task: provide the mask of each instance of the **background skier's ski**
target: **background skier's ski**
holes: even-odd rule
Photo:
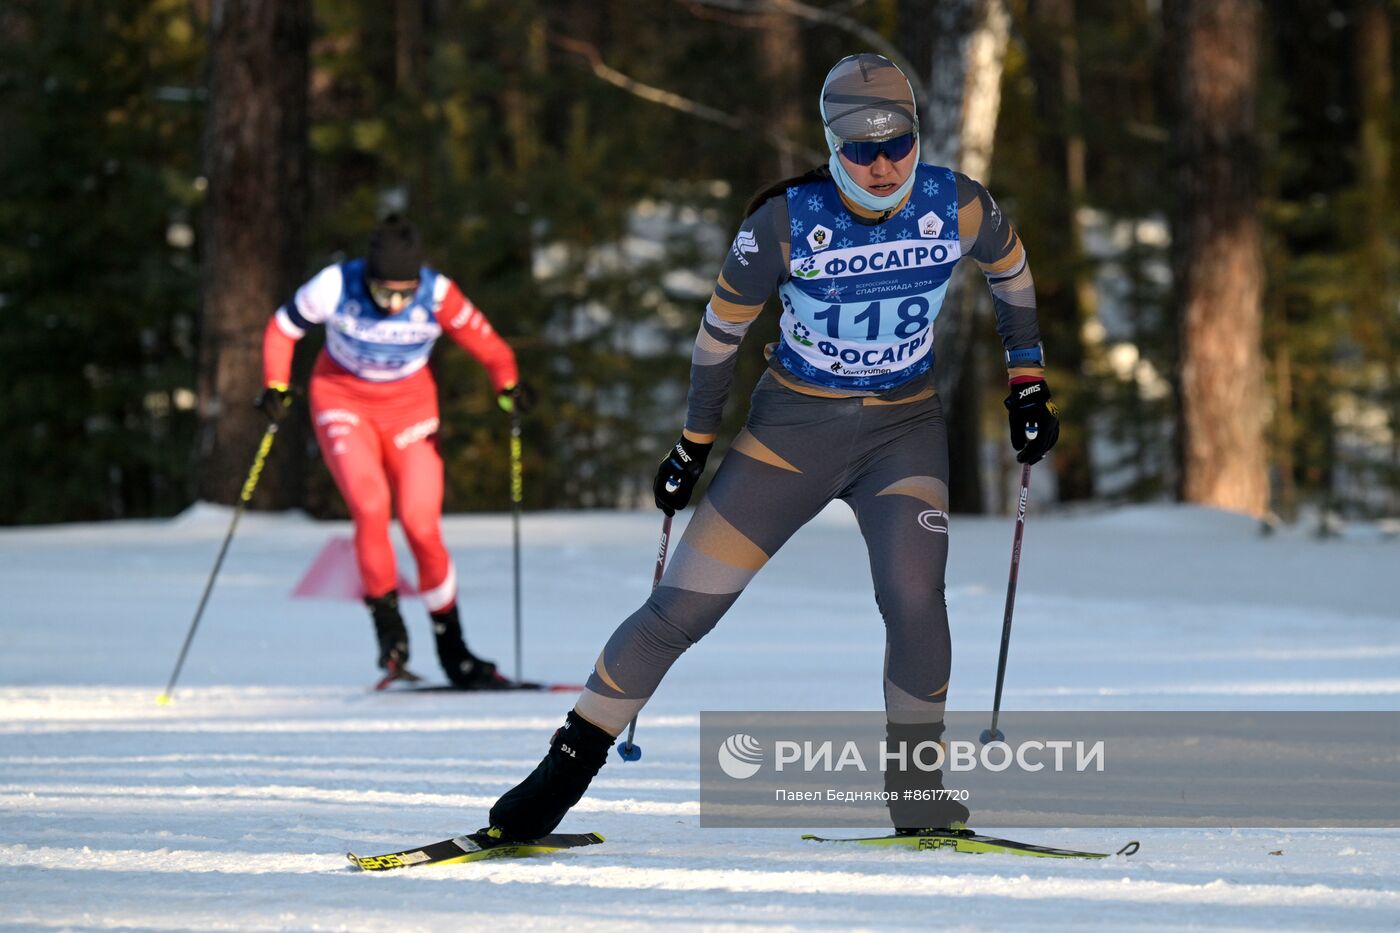
[[[1103,853],[1053,848],[975,834],[970,831],[950,831],[926,832],[918,835],[892,835],[876,837],[830,838],[804,833],[803,839],[818,842],[856,844],[871,846],[907,848],[919,850],[945,849],[972,854],[996,853],[1051,858],[1099,859],[1109,857],[1110,853]],[[1139,844],[1133,840],[1113,854],[1132,855],[1138,850]]]
[[[393,682],[380,689],[390,693],[473,692],[509,692],[513,691],[538,692],[580,692],[583,686],[578,684],[535,682],[506,680],[501,682],[487,683],[471,686],[459,686],[449,683]]]

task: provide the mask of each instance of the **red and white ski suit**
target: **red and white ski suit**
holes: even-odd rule
[[[264,333],[264,384],[285,386],[289,381],[295,344],[312,324],[326,326],[326,346],[316,360],[310,382],[310,406],[318,445],[354,520],[356,556],[366,597],[378,597],[395,588],[398,576],[389,532],[392,513],[395,509],[418,566],[420,591],[430,613],[445,609],[456,603],[457,575],[442,540],[440,521],[443,495],[443,464],[437,445],[439,414],[436,383],[427,364],[434,341],[444,332],[481,362],[498,392],[518,382],[516,359],[510,347],[451,279],[425,266],[420,272],[420,286],[412,301],[392,315],[375,305],[365,287],[362,259],[328,267],[299,288],[293,300],[276,312]]]

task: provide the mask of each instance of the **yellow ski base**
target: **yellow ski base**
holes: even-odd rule
[[[526,842],[514,843],[502,843],[485,833],[477,833],[452,838],[413,849],[373,856],[358,856],[351,852],[346,854],[349,861],[362,871],[382,871],[427,865],[450,865],[499,858],[525,857],[552,853],[570,848],[603,843],[604,837],[595,833],[573,834],[555,834]]]
[[[1048,858],[1077,859],[1100,859],[1109,857],[1109,853],[1102,853],[1052,848],[993,837],[983,836],[965,831],[951,831],[914,835],[896,835],[856,838],[827,838],[805,833],[801,838],[817,842],[855,844],[887,848],[904,848],[918,851],[947,850],[970,854],[1004,854]],[[1140,846],[1133,840],[1115,854],[1132,855]]]

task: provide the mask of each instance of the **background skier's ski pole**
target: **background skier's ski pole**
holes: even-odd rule
[[[983,744],[993,741],[1004,741],[1004,736],[997,728],[1005,674],[1024,530],[1031,471],[1031,464],[1025,464],[1022,469],[1012,552],[996,682],[991,726],[980,735]]]
[[[658,549],[652,588],[653,592],[659,584],[664,573],[668,549],[669,537],[671,529],[673,516],[668,513],[663,520],[662,529]],[[641,749],[633,743],[638,719],[634,716],[629,725],[627,739],[617,745],[617,751],[624,761],[634,761],[639,759],[641,755]]]
[[[157,703],[166,704],[171,701],[172,692],[185,660],[193,638],[241,516],[255,489],[279,427],[276,422],[271,422],[266,429],[243,487],[228,530],[207,582],[166,688],[157,699]]]
[[[523,480],[521,426],[521,417],[517,406],[511,413],[511,430],[510,447],[513,548],[515,666],[515,680],[522,680],[522,640],[521,577],[521,534],[520,529],[523,494]]]

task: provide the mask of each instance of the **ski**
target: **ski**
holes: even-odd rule
[[[605,838],[596,833],[566,834],[553,834],[525,842],[504,842],[483,832],[460,836],[418,847],[380,855],[358,856],[352,852],[347,853],[348,860],[362,871],[380,871],[434,864],[440,865],[455,864],[498,858],[510,858],[546,854],[566,849],[603,843]]]
[[[1100,859],[1109,857],[1110,853],[1102,853],[1054,848],[976,834],[968,830],[929,831],[918,835],[895,835],[855,838],[829,838],[808,834],[801,836],[805,840],[828,843],[850,843],[891,848],[907,848],[921,851],[925,850],[950,849],[957,852],[973,854],[995,853],[1050,858]],[[1131,841],[1113,854],[1126,856],[1134,854],[1140,847],[1138,841]]]
[[[576,684],[551,683],[505,680],[505,681],[469,686],[460,686],[449,683],[445,684],[406,683],[389,691],[395,693],[413,692],[418,693],[443,692],[508,692],[512,691],[557,692],[580,692],[584,685]]]
[[[421,677],[406,668],[401,667],[394,663],[390,667],[386,674],[373,685],[373,691],[383,691],[393,684],[398,683],[417,683],[423,681]]]

